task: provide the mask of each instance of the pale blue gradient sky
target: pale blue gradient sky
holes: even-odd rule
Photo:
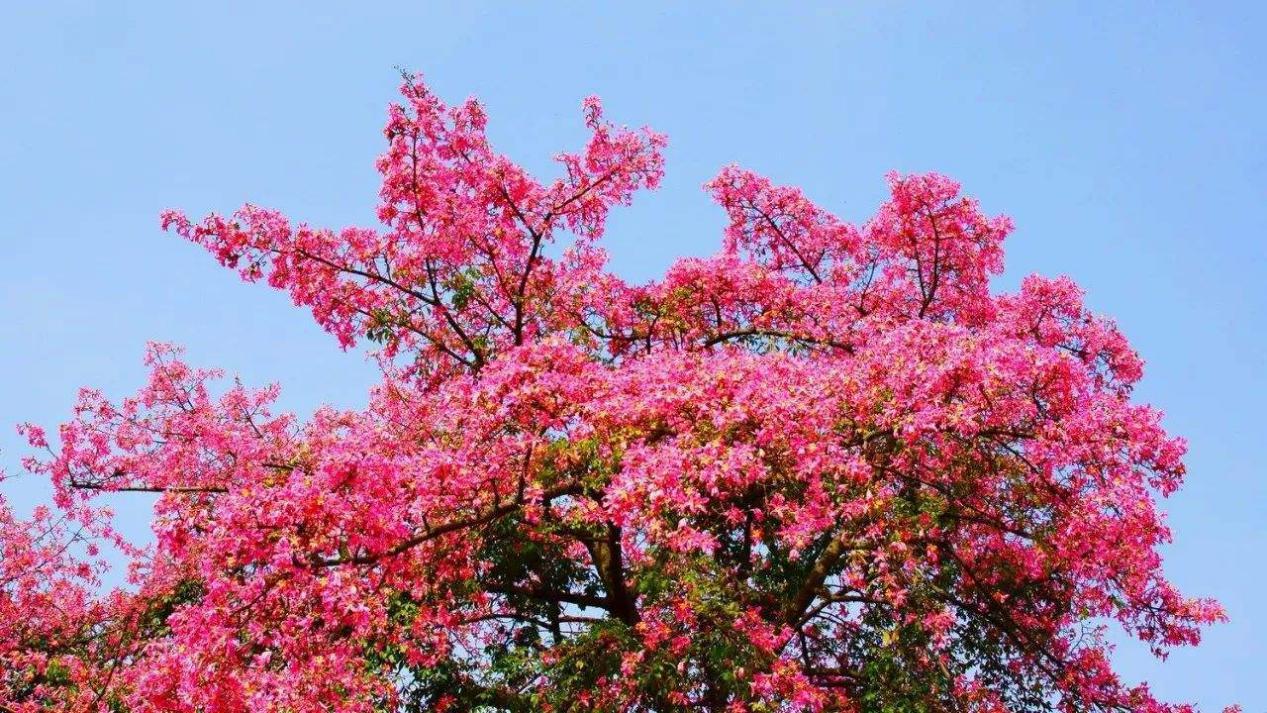
[[[247,199],[319,224],[372,223],[382,112],[398,81],[393,65],[420,70],[449,101],[476,94],[487,104],[496,145],[531,168],[548,171],[552,154],[581,140],[579,101],[591,92],[602,95],[612,119],[669,133],[668,175],[660,191],[615,214],[607,242],[616,270],[635,279],[654,276],[679,254],[707,254],[718,246],[722,217],[698,187],[724,163],[738,162],[805,190],[849,220],[863,220],[884,195],[883,172],[938,170],[960,179],[988,210],[1011,214],[1017,224],[1001,289],[1032,272],[1071,275],[1088,290],[1091,305],[1115,316],[1149,363],[1139,396],[1166,410],[1169,428],[1191,439],[1189,486],[1167,503],[1178,541],[1166,551],[1170,573],[1187,591],[1220,597],[1233,621],[1210,631],[1205,645],[1153,664],[1138,647],[1124,647],[1118,658],[1130,678],[1148,677],[1162,697],[1199,701],[1210,711],[1239,700],[1249,713],[1267,712],[1267,486],[1262,475],[1267,250],[1264,246],[1267,101],[1266,11],[1261,3],[1061,3],[1061,10],[1034,3],[874,2],[839,10],[832,2],[781,11],[728,4],[645,4],[636,11],[558,4],[531,10],[470,4],[458,9],[422,4],[7,2],[0,13],[0,224],[0,424],[61,422],[82,383],[122,396],[140,384],[142,344],[153,338],[185,344],[192,363],[224,367],[250,383],[281,381],[287,406],[302,413],[321,403],[361,405],[372,374],[359,355],[343,353],[280,293],[241,284],[197,248],[158,232],[156,214],[164,207],[229,210]],[[40,484],[27,477],[3,486],[24,507],[43,495]],[[4,424],[0,460],[12,471],[25,448]],[[123,506],[133,531],[144,532],[144,506]]]

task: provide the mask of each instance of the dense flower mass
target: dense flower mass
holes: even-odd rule
[[[207,249],[224,265],[288,293],[346,348],[371,342],[383,375],[365,411],[320,410],[305,423],[273,409],[278,390],[220,383],[220,373],[187,367],[174,347],[151,346],[149,383],[122,402],[88,390],[54,440],[32,425],[26,435],[48,454],[27,464],[56,485],[57,505],[24,522],[0,510],[0,711],[732,711],[1180,711],[1113,673],[1106,627],[1119,626],[1158,653],[1198,641],[1201,627],[1224,617],[1216,602],[1184,597],[1162,575],[1157,548],[1170,537],[1156,503],[1181,485],[1184,443],[1163,431],[1158,411],[1130,400],[1142,363],[1112,322],[1089,312],[1071,280],[1029,277],[1015,294],[991,294],[1010,220],[987,215],[954,181],[936,174],[888,176],[891,198],[857,227],[749,170],[728,166],[706,186],[728,219],[720,253],[678,261],[661,280],[635,286],[606,271],[600,240],[609,210],[661,180],[663,136],[608,124],[596,98],[583,102],[589,143],[559,157],[561,178],[543,183],[489,146],[479,103],[447,107],[415,77],[405,78],[402,102],[389,108],[377,228],[315,228],[256,205],[198,220],[167,211],[162,226]],[[158,492],[152,546],[137,550],[115,537],[99,497],[122,491]],[[106,594],[98,584],[100,539],[123,548],[132,561],[128,585]]]

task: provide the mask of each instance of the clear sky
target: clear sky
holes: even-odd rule
[[[281,382],[287,406],[303,414],[318,404],[361,405],[373,374],[359,354],[344,354],[285,295],[239,282],[201,250],[158,231],[159,209],[230,210],[248,199],[320,225],[372,224],[383,108],[394,95],[397,65],[419,70],[451,102],[475,93],[486,103],[497,147],[536,170],[549,171],[551,155],[582,140],[579,100],[598,93],[616,122],[650,125],[669,134],[668,175],[660,191],[615,214],[607,242],[618,272],[649,279],[678,255],[711,253],[719,244],[722,216],[698,187],[723,164],[737,162],[792,184],[848,220],[864,220],[884,195],[883,172],[937,170],[956,177],[991,211],[1011,214],[1017,225],[1000,290],[1030,273],[1069,274],[1088,290],[1091,305],[1116,317],[1149,364],[1138,396],[1164,409],[1170,429],[1191,439],[1189,485],[1166,504],[1178,541],[1166,551],[1169,572],[1188,592],[1221,598],[1233,621],[1210,631],[1205,644],[1154,664],[1139,647],[1123,647],[1118,657],[1127,676],[1149,678],[1162,697],[1200,702],[1209,711],[1238,700],[1248,713],[1267,712],[1267,481],[1263,476],[1267,278],[1267,61],[1265,4],[1226,2],[1025,3],[893,2],[798,4],[794,11],[767,4],[647,3],[622,11],[614,3],[463,5],[462,10],[414,1],[393,6],[342,2],[180,3],[0,2],[0,409],[0,460],[12,472],[24,450],[10,425],[26,419],[52,426],[64,419],[79,385],[96,385],[119,397],[141,385],[143,344],[151,338],[185,344],[193,364],[223,367],[250,383]],[[28,477],[3,486],[23,507],[43,496],[41,485]],[[144,506],[124,506],[132,531],[145,531]]]

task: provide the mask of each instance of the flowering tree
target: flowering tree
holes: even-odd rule
[[[371,341],[383,376],[365,411],[319,410],[306,424],[272,409],[278,390],[216,385],[220,373],[187,367],[173,347],[151,346],[149,384],[121,403],[87,390],[52,445],[35,425],[25,432],[47,455],[26,464],[55,483],[58,505],[26,523],[0,511],[0,709],[100,711],[1182,711],[1120,681],[1110,666],[1105,630],[1112,621],[1162,655],[1224,616],[1215,602],[1182,597],[1163,576],[1156,548],[1170,537],[1155,504],[1181,484],[1183,442],[1164,433],[1157,411],[1129,400],[1142,363],[1112,323],[1087,311],[1072,281],[1031,276],[1015,294],[991,294],[1010,221],[986,215],[943,175],[889,175],[891,198],[861,227],[843,222],[793,189],[731,166],[706,186],[729,220],[719,254],[677,262],[660,281],[634,286],[605,271],[600,241],[609,209],[661,180],[663,136],[607,124],[596,98],[584,101],[588,145],[559,157],[562,177],[543,183],[490,147],[479,103],[448,107],[412,76],[388,116],[377,228],[316,229],[255,205],[198,221],[167,211],[161,223],[250,280],[285,290],[346,348]],[[113,534],[99,496],[123,491],[158,492],[152,547],[136,550]],[[130,555],[129,586],[102,595],[95,543],[105,537]]]

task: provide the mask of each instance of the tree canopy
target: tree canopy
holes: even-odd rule
[[[276,410],[277,387],[250,388],[184,363],[176,347],[151,345],[148,384],[122,401],[88,389],[55,437],[23,427],[42,455],[25,464],[54,483],[57,503],[24,520],[0,507],[0,711],[859,711],[1177,711],[1113,672],[1106,635],[1116,625],[1161,656],[1224,616],[1216,602],[1183,596],[1164,577],[1157,548],[1171,537],[1157,503],[1182,483],[1184,443],[1163,430],[1158,410],[1131,401],[1142,363],[1112,321],[1088,311],[1070,279],[1029,276],[1013,294],[991,292],[1012,222],[986,213],[944,175],[888,175],[891,197],[862,225],[846,223],[793,189],[732,165],[706,185],[728,221],[718,254],[678,260],[660,280],[634,285],[607,270],[601,240],[609,211],[662,179],[664,136],[608,123],[596,98],[585,99],[586,146],[558,156],[560,177],[543,182],[491,147],[477,101],[449,106],[411,75],[387,115],[376,228],[318,229],[257,205],[199,220],[168,210],[161,223],[251,281],[286,291],[346,348],[369,344],[383,376],[364,411],[323,408],[305,421]],[[154,544],[138,548],[115,534],[102,494],[156,492]],[[102,541],[128,556],[128,585],[104,591]]]

